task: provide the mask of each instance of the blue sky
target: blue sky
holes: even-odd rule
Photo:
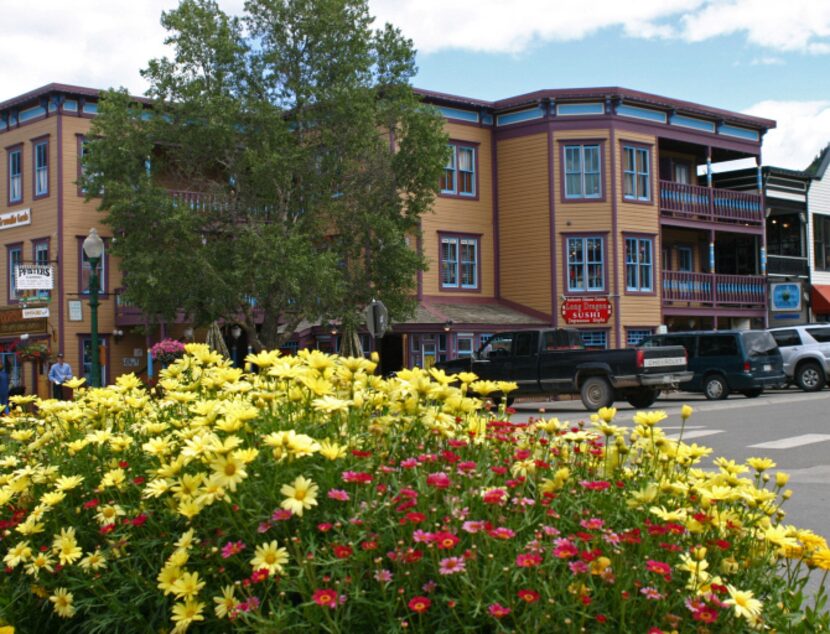
[[[830,0],[470,0],[369,0],[370,10],[381,21],[390,21],[415,41],[420,69],[415,86],[482,99],[497,99],[545,88],[621,86],[778,120],[778,128],[765,136],[764,163],[802,170],[830,139]],[[177,0],[42,0],[37,3],[12,3],[4,8],[0,29],[0,54],[7,63],[0,66],[0,101],[50,82],[96,87],[124,86],[139,95],[146,87],[138,73],[150,58],[165,55],[159,12],[176,6]],[[241,13],[243,0],[217,0],[227,13]]]

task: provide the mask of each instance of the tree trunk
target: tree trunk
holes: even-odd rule
[[[343,324],[340,349],[340,355],[348,357],[362,357],[364,353],[357,330],[356,325],[350,321]]]

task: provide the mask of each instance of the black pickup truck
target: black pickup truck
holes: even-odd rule
[[[678,384],[691,379],[692,373],[687,370],[686,352],[682,346],[597,350],[584,348],[578,331],[571,329],[548,329],[505,332],[494,335],[471,357],[455,359],[435,364],[449,374],[471,371],[484,380],[513,381],[519,388],[509,395],[516,396],[579,394],[585,407],[591,411],[611,405],[615,400],[624,399],[636,408],[647,408],[653,403],[662,389],[676,389]]]

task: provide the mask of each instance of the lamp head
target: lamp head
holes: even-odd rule
[[[88,259],[99,258],[104,254],[104,242],[98,234],[96,229],[92,228],[83,243],[83,250]]]

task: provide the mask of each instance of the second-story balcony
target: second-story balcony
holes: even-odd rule
[[[753,193],[692,185],[662,180],[658,183],[660,187],[660,209],[662,218],[701,223],[749,226],[760,229],[764,226],[765,219],[761,196]]]
[[[765,277],[758,275],[736,275],[672,271],[662,271],[662,303],[684,303],[702,306],[721,307],[735,307],[756,309],[767,307],[767,286]]]

